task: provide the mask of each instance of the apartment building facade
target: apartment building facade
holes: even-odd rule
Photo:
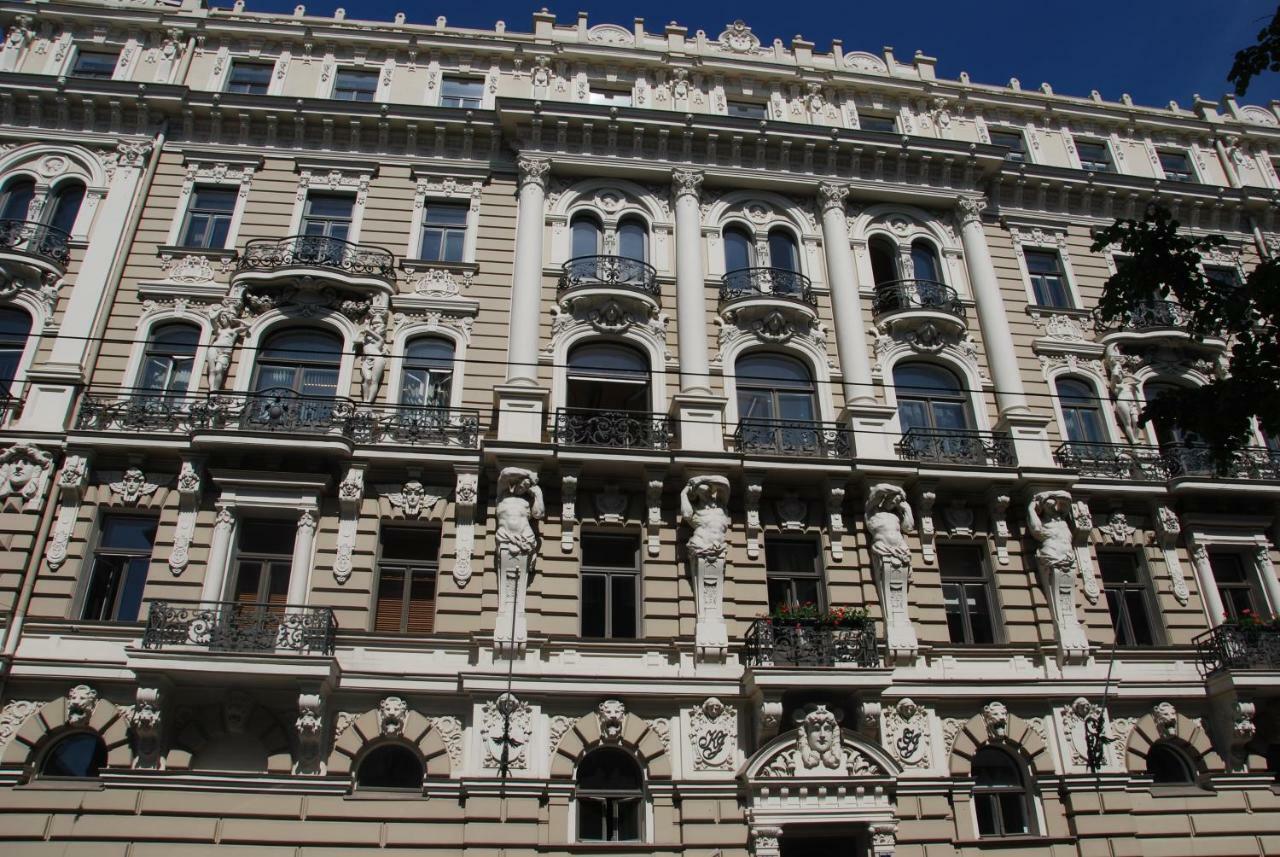
[[[1104,323],[1094,308],[1117,257],[1090,251],[1094,230],[1160,201],[1192,232],[1228,238],[1204,263],[1207,275],[1238,280],[1279,246],[1280,107],[1204,102],[1155,108],[936,76],[934,58],[762,40],[740,21],[717,33],[533,16],[531,32],[328,18],[180,2],[0,2],[0,380],[6,388],[0,435],[0,841],[12,854],[238,850],[256,853],[688,854],[693,856],[1280,853],[1280,632],[1249,618],[1280,613],[1275,547],[1280,451],[1262,432],[1225,475],[1183,434],[1138,423],[1143,401],[1165,385],[1201,384],[1223,370],[1226,342],[1188,338],[1178,305],[1156,302]]]

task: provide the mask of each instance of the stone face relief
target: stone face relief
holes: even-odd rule
[[[627,713],[625,704],[621,701],[616,699],[610,699],[600,702],[597,708],[597,715],[599,719],[602,739],[611,742],[615,742],[621,739]]]

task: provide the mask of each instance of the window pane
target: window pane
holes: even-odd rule
[[[631,221],[622,223],[618,230],[619,242],[619,253],[624,258],[640,261],[646,261],[646,231],[644,225]]]
[[[892,133],[896,131],[896,127],[895,120],[891,117],[868,115],[864,115],[860,117],[860,125],[862,130]]]
[[[608,536],[585,533],[582,537],[582,562],[584,566],[634,569],[636,565],[638,542],[634,537],[624,536]]]
[[[606,637],[606,599],[607,579],[606,575],[584,574],[582,578],[582,637],[601,638]]]
[[[769,576],[767,580],[767,588],[769,608],[772,613],[784,606],[793,606],[799,603],[794,596],[793,578]]]
[[[110,621],[118,589],[128,563],[129,557],[106,555],[99,555],[95,558],[82,616],[86,620]]]
[[[1144,590],[1135,588],[1125,589],[1124,596],[1129,620],[1132,631],[1132,640],[1131,645],[1153,645],[1154,639],[1148,613],[1147,603]]]
[[[770,254],[771,267],[788,271],[798,271],[798,262],[795,241],[787,234],[778,229],[770,233],[768,241]]]
[[[381,557],[426,562],[436,562],[439,555],[441,533],[439,529],[432,527],[387,527],[380,533]]]
[[[364,101],[372,101],[377,89],[377,72],[371,72],[351,70],[339,70],[336,77],[335,88],[333,97],[341,100]]]
[[[78,182],[62,184],[52,198],[50,211],[45,219],[49,225],[64,232],[71,233],[73,229],[82,203],[85,195],[85,186]]]
[[[640,802],[638,798],[618,800],[618,814],[617,837],[618,841],[637,841],[640,836]]]
[[[1220,583],[1229,582],[1246,582],[1247,579],[1242,559],[1240,554],[1213,552],[1209,554],[1211,567],[1216,581]]]
[[[227,91],[232,92],[250,94],[266,94],[268,90],[273,68],[271,65],[260,63],[247,63],[235,61],[232,66],[227,85]]]
[[[728,272],[752,267],[752,251],[750,238],[744,233],[737,229],[726,230],[724,237],[725,243],[725,267]]]
[[[578,257],[598,255],[600,251],[600,229],[598,225],[592,218],[581,217],[574,220],[572,227],[572,257]]]
[[[151,552],[157,526],[156,520],[149,518],[117,517],[113,516],[105,519],[102,530],[101,547],[109,549]]]
[[[1098,561],[1103,582],[1110,584],[1140,584],[1141,580],[1139,576],[1134,554],[1109,551],[1098,553]]]
[[[1024,796],[1020,793],[1004,793],[999,795],[1000,813],[1004,834],[1024,834],[1028,832],[1026,817]]]
[[[115,53],[79,50],[71,73],[73,76],[105,79],[109,79],[113,76],[119,55]]]
[[[588,798],[579,798],[577,807],[579,820],[578,829],[578,839],[585,841],[602,841],[606,838],[604,811],[604,801]]]
[[[996,820],[996,814],[995,797],[991,795],[974,795],[974,802],[978,824],[979,833],[984,836],[995,835],[999,833]]]
[[[34,183],[28,180],[19,179],[12,181],[4,190],[2,207],[0,207],[0,219],[13,220],[26,220],[29,214],[30,204],[34,198]]]
[[[1122,646],[1129,646],[1134,644],[1124,617],[1125,605],[1123,589],[1107,588],[1104,591],[1113,629],[1116,636],[1116,644]]]
[[[419,634],[433,633],[434,628],[434,615],[436,588],[436,577],[434,573],[422,570],[415,570],[410,581],[409,601],[407,613],[407,632]]]
[[[762,103],[738,101],[729,101],[727,105],[727,115],[737,117],[751,119],[766,119],[766,106]]]
[[[765,547],[766,559],[766,568],[771,572],[787,572],[814,575],[817,571],[817,559],[816,542],[811,541],[766,539]]]
[[[137,621],[139,613],[150,560],[149,557],[132,557],[124,570],[124,577],[116,606],[115,621],[126,622]]]
[[[392,567],[384,567],[379,570],[378,587],[375,608],[374,631],[396,633],[402,631],[402,609],[404,594],[404,569]]]
[[[239,550],[244,553],[250,553],[281,556],[291,556],[298,526],[292,521],[251,520],[241,523],[238,541]]]
[[[962,545],[940,545],[937,550],[939,566],[943,577],[948,580],[958,578],[971,578],[984,579],[984,573],[981,548],[975,545]]]
[[[972,634],[971,642],[975,644],[989,644],[995,642],[990,604],[990,597],[986,582],[982,583],[968,584],[963,587],[966,598],[966,607],[968,612]]]
[[[629,574],[617,574],[610,577],[610,602],[612,625],[612,637],[616,639],[633,639],[637,636],[636,617],[637,602],[636,593],[637,576]]]
[[[484,81],[479,79],[451,77],[447,76],[442,80],[441,106],[476,109],[482,105]]]
[[[949,635],[949,640],[953,643],[964,643],[969,642],[965,628],[963,610],[964,587],[960,584],[943,582],[942,590]]]
[[[904,433],[913,428],[924,429],[930,428],[926,403],[914,400],[899,400],[898,408],[901,427]]]

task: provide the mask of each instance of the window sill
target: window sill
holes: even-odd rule
[[[1074,840],[1068,837],[1056,837],[1034,834],[1023,834],[1019,835],[977,837],[973,839],[959,839],[953,840],[953,844],[958,846],[993,847],[1016,847],[1021,848],[1030,845],[1047,845],[1073,842]]]
[[[444,269],[455,272],[464,273],[477,273],[480,265],[476,262],[435,261],[422,259],[406,259],[401,260],[401,269],[411,273],[431,269]]]
[[[1029,315],[1043,314],[1062,315],[1083,319],[1092,317],[1090,312],[1076,307],[1063,307],[1048,305],[1032,304],[1030,303],[1026,305],[1026,310]]]
[[[1147,787],[1151,797],[1215,797],[1217,792],[1197,785],[1163,785],[1153,784]]]
[[[420,791],[410,790],[362,791],[358,790],[343,796],[343,800],[372,801],[420,801],[428,799],[426,795]]]
[[[27,783],[22,784],[16,787],[23,790],[44,791],[101,791],[105,788],[101,781],[94,779],[41,779],[37,778]]]
[[[238,257],[238,251],[233,248],[206,248],[195,246],[165,245],[157,247],[157,255],[182,256],[192,256],[196,255],[203,256],[213,259],[234,259]]]

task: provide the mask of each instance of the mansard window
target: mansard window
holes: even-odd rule
[[[768,243],[770,258],[770,267],[780,270],[792,272],[800,272],[799,253],[795,239],[789,231],[779,228],[775,228],[768,234]]]
[[[7,396],[12,395],[15,381],[31,328],[31,317],[25,312],[16,308],[0,307],[0,395]]]
[[[942,282],[941,269],[937,254],[932,244],[925,240],[917,239],[911,243],[911,255],[914,279],[938,282]]]
[[[68,181],[60,184],[53,192],[47,204],[43,219],[48,225],[68,234],[72,233],[86,192],[84,184],[78,181]]]
[[[1166,179],[1184,182],[1195,182],[1195,178],[1188,153],[1184,150],[1159,149],[1158,158]]]
[[[581,213],[574,216],[571,225],[571,258],[596,256],[601,254],[603,231],[599,221],[592,215]]]
[[[644,355],[632,347],[618,343],[596,341],[577,346],[569,353],[566,404],[567,408],[597,411],[636,411],[647,412],[651,410],[649,363]]]
[[[348,194],[310,193],[306,201],[301,227],[301,235],[339,239],[344,241],[348,239],[353,221],[354,196]]]
[[[1004,750],[989,746],[981,748],[972,760],[972,773],[974,780],[973,799],[980,836],[995,837],[1030,834],[1031,830],[1029,822],[1029,803],[1022,765]]]
[[[311,397],[329,398],[336,394],[342,351],[342,343],[338,336],[316,328],[290,328],[267,337],[260,350],[253,389],[258,392],[273,391]]]
[[[456,262],[463,262],[468,212],[468,206],[459,204],[428,202],[423,218],[419,255],[421,259],[429,261]]]
[[[438,337],[420,337],[409,341],[406,347],[403,365],[400,398],[402,404],[421,407],[446,408],[450,407],[455,353],[452,341]]]
[[[859,116],[859,123],[862,130],[886,133],[895,133],[897,129],[895,117],[888,115],[864,114]]]
[[[727,104],[727,115],[735,117],[749,119],[762,120],[767,118],[767,105],[762,102],[729,100]]]
[[[639,611],[639,540],[635,536],[592,533],[584,533],[582,537],[581,604],[581,636],[587,638],[634,639],[638,636]]]
[[[606,747],[590,751],[579,763],[576,779],[576,799],[578,840],[585,842],[637,842],[641,840],[644,796],[642,772],[634,759],[624,750]]]
[[[1076,137],[1074,141],[1080,163],[1082,169],[1094,172],[1113,172],[1114,170],[1108,146],[1103,140],[1087,140]]]
[[[765,540],[765,558],[768,605],[771,615],[784,607],[791,608],[807,603],[823,607],[825,602],[818,543],[814,540],[768,536]]]
[[[1247,612],[1258,613],[1258,603],[1242,554],[1228,551],[1212,551],[1208,554],[1216,586],[1225,614],[1224,619],[1237,620]]]
[[[226,92],[259,95],[267,95],[273,71],[273,65],[268,63],[246,62],[237,60],[232,63],[226,86]]]
[[[629,107],[632,103],[632,91],[628,89],[616,88],[592,85],[589,92],[589,103],[619,107]]]
[[[109,79],[113,77],[119,56],[118,52],[98,51],[78,49],[71,72],[74,77],[102,79]]]
[[[416,752],[400,744],[388,743],[373,748],[364,755],[357,767],[355,777],[357,789],[396,790],[421,790],[426,772],[421,759]]]
[[[40,764],[40,777],[45,778],[71,778],[84,779],[97,778],[101,769],[107,765],[107,751],[105,743],[99,735],[91,732],[77,731],[55,741],[43,755]]]
[[[81,618],[90,621],[134,622],[138,619],[157,528],[156,519],[147,517],[110,515],[102,520],[98,545],[95,549]]]
[[[724,231],[725,258],[725,272],[730,272],[755,267],[755,250],[751,234],[741,227],[731,226]]]
[[[482,105],[484,89],[484,79],[445,75],[442,80],[440,106],[467,109],[481,109]]]
[[[439,528],[411,527],[384,527],[380,534],[375,607],[373,622],[373,631],[389,633],[428,634],[433,633],[441,535]]]
[[[35,195],[35,183],[29,179],[19,177],[11,180],[0,193],[0,219],[9,220],[26,221],[30,215],[30,207]]]
[[[181,246],[190,248],[225,249],[237,200],[238,189],[223,187],[195,187],[192,193],[180,238]]]
[[[336,72],[333,99],[361,102],[372,102],[377,91],[378,83],[378,72],[353,69],[341,69]]]
[[[919,363],[902,363],[893,370],[900,424],[904,433],[912,429],[932,432],[967,431],[972,427],[968,398],[958,378],[950,371],[939,366]]]
[[[1150,646],[1156,643],[1149,605],[1148,589],[1143,580],[1136,555],[1130,552],[1099,551],[1098,562],[1107,604],[1117,646]]]
[[[643,262],[647,261],[647,229],[645,223],[637,217],[623,218],[617,229],[618,247],[618,255],[623,258]]]
[[[1057,308],[1073,308],[1073,303],[1067,285],[1060,255],[1057,251],[1025,248],[1024,254],[1035,302],[1038,306]]]
[[[937,549],[943,596],[950,641],[963,644],[989,644],[995,642],[991,595],[983,559],[983,551],[978,545],[946,544]]]
[[[998,130],[990,129],[989,134],[992,145],[1003,147],[1007,150],[1005,156],[1006,160],[1017,162],[1022,162],[1026,160],[1025,138],[1022,132],[1017,130]]]
[[[1147,759],[1147,773],[1156,785],[1194,785],[1196,776],[1194,764],[1183,750],[1167,741],[1158,741],[1149,748]]]
[[[288,593],[293,549],[297,528],[296,522],[291,520],[259,520],[249,519],[239,525],[236,561],[230,587],[231,600],[242,606],[267,604],[278,610],[285,605]]]
[[[743,355],[737,360],[735,368],[739,421],[778,420],[809,422],[816,420],[817,409],[814,383],[809,369],[802,361],[790,356],[765,352]]]
[[[185,393],[188,389],[201,330],[193,324],[173,323],[154,328],[147,343],[139,383],[140,389],[154,393]]]
[[[1067,441],[1075,443],[1103,443],[1107,440],[1099,398],[1091,384],[1072,378],[1059,378],[1055,385],[1064,421],[1064,428]]]
[[[883,285],[899,279],[898,266],[898,249],[895,243],[881,235],[870,238],[869,248],[874,281],[876,285]]]

